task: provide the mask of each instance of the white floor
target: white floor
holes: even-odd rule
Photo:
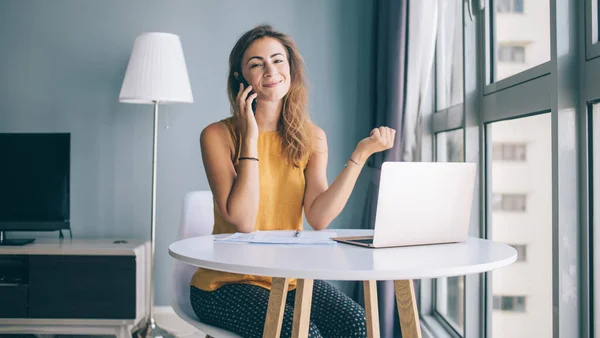
[[[159,326],[165,329],[174,334],[178,337],[193,338],[205,338],[206,334],[200,331],[183,320],[178,316],[174,312],[171,307],[166,306],[164,307],[155,307],[154,314],[155,319]]]

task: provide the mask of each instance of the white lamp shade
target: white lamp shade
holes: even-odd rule
[[[119,97],[119,101],[128,103],[151,104],[155,101],[162,103],[172,103],[176,102],[193,103],[193,97],[180,39],[177,35],[168,33],[144,33],[136,38],[127,68]]]

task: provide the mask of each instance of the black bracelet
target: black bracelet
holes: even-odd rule
[[[258,158],[252,157],[239,157],[238,161],[239,160],[250,160],[257,161],[258,163],[259,159]]]
[[[349,158],[349,161],[360,167],[364,166],[362,165],[356,161],[351,158]]]

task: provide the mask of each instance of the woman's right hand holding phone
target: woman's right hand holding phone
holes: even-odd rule
[[[255,142],[258,140],[259,132],[258,127],[252,107],[252,102],[257,98],[257,93],[250,94],[252,87],[250,84],[246,89],[241,82],[240,84],[240,88],[236,98],[235,116],[238,121],[244,143],[251,142]]]

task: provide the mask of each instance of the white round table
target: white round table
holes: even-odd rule
[[[393,280],[401,323],[403,337],[421,337],[413,283],[414,279],[445,277],[485,272],[509,265],[517,259],[516,250],[508,245],[477,238],[469,238],[466,242],[445,244],[375,249],[345,244],[287,245],[215,242],[212,235],[181,240],[169,245],[169,253],[173,258],[194,266],[229,272],[274,277],[264,331],[264,337],[279,337],[289,278],[298,278],[294,316],[293,337],[307,337],[313,280],[363,280],[369,337],[379,337],[376,289],[376,280]],[[372,230],[351,230],[329,229],[341,237],[372,235]]]

